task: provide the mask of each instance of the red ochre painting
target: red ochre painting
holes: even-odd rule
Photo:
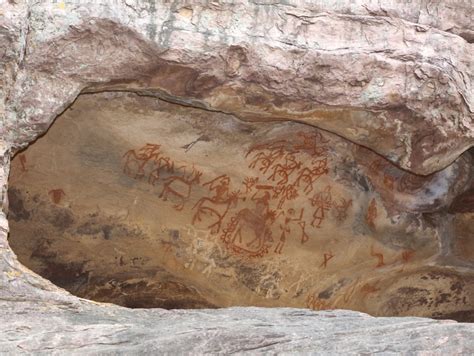
[[[342,224],[350,213],[352,202],[351,196],[339,196],[331,190],[331,185],[321,179],[330,173],[329,140],[320,132],[312,133],[298,132],[294,140],[282,139],[254,145],[249,148],[245,155],[251,174],[240,181],[235,181],[225,174],[214,177],[204,177],[201,170],[197,164],[173,160],[159,143],[146,143],[141,147],[128,150],[123,156],[123,173],[132,179],[144,181],[153,186],[159,193],[159,198],[170,203],[179,213],[186,209],[192,210],[190,223],[213,234],[218,235],[225,247],[234,253],[249,257],[261,257],[269,253],[280,254],[284,253],[285,245],[289,243],[305,244],[323,226],[326,219],[331,218]],[[204,191],[207,195],[199,196],[192,193],[196,190],[200,193]]]
[[[80,97],[39,141],[23,152],[13,161],[9,192],[12,247],[25,265],[81,297],[128,306],[177,307],[205,307],[243,305],[305,307],[315,309],[348,308],[380,315],[432,315],[462,310],[472,303],[468,278],[439,267],[454,256],[467,264],[473,250],[467,233],[472,232],[469,216],[458,216],[452,230],[460,237],[452,247],[445,245],[438,211],[445,208],[463,188],[462,182],[470,179],[471,156],[463,156],[445,170],[426,176],[419,176],[401,169],[387,159],[370,150],[321,129],[293,122],[243,122],[232,116],[172,104],[133,94],[106,93]],[[437,301],[437,290],[451,291],[451,297]]]

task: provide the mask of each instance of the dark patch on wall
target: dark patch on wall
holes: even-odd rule
[[[55,284],[70,291],[70,292],[74,292],[78,287],[80,285],[86,284],[88,281],[89,272],[84,272],[83,268],[85,263],[77,263],[73,262],[63,263],[58,263],[51,260],[42,261],[46,264],[46,267],[41,274]]]
[[[92,216],[90,219],[84,222],[79,226],[77,228],[75,232],[76,234],[89,236],[98,235],[106,240],[116,239],[121,238],[141,238],[145,236],[139,229],[131,227],[127,225],[116,222],[113,218]]]
[[[453,214],[456,213],[463,213],[474,212],[474,188],[472,188],[456,197],[450,206],[448,210],[448,212]]]
[[[474,322],[474,310],[462,310],[460,311],[453,312],[447,313],[434,313],[432,316],[433,319],[447,319],[454,320],[458,322],[470,322],[470,323]]]
[[[337,283],[332,285],[323,291],[319,293],[318,298],[321,299],[330,299],[335,292],[336,292],[344,286],[346,285],[349,280],[347,279],[342,279],[337,282]]]
[[[157,27],[155,22],[156,20],[156,15],[157,11],[156,6],[156,1],[154,0],[148,0],[147,2],[149,5],[150,18],[149,22],[146,26],[147,34],[148,38],[154,41],[156,39],[157,31]]]
[[[203,298],[192,286],[188,286],[180,282],[165,279],[157,283],[146,280],[130,281],[132,280],[119,281],[112,279],[99,277],[91,279],[88,286],[84,285],[77,293],[83,297],[104,302],[112,302],[116,304],[130,308],[153,308],[176,309],[215,308],[217,307]]]
[[[173,240],[175,241],[179,240],[180,236],[179,230],[169,230],[168,233],[169,237]]]
[[[37,242],[33,251],[30,258],[36,258],[41,260],[46,259],[53,259],[57,257],[57,252],[54,251],[51,246],[52,245],[52,241],[46,238],[48,236],[46,230],[39,228],[34,231],[35,236],[42,236]]]
[[[237,277],[240,283],[244,285],[252,291],[256,291],[260,284],[262,276],[265,270],[265,266],[252,266],[244,264],[240,264],[236,269],[237,273]]]
[[[89,221],[88,221],[76,228],[76,233],[82,235],[94,235],[98,234],[102,231],[101,226],[93,222]]]
[[[430,291],[421,288],[409,287],[402,287],[397,289],[394,296],[391,298],[387,304],[390,311],[395,315],[405,312],[416,306],[424,306],[428,305],[430,298]]]
[[[61,231],[64,231],[69,228],[74,224],[74,214],[69,209],[63,208],[59,208],[51,206],[50,208],[51,210],[49,214],[46,214],[46,220],[53,226]]]
[[[13,221],[28,220],[30,217],[30,212],[25,208],[23,194],[18,188],[10,187],[8,191],[9,207],[9,213],[8,218],[15,220]]]

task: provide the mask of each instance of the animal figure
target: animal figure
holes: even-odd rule
[[[254,159],[249,165],[249,168],[256,168],[258,164],[260,166],[259,170],[264,174],[271,168],[274,163],[285,155],[285,152],[281,149],[277,150],[275,150],[267,152],[268,151],[262,151],[257,154]]]
[[[192,222],[194,224],[198,221],[202,221],[202,215],[214,216],[216,220],[206,228],[211,229],[211,233],[217,233],[220,231],[222,223],[228,212],[231,206],[236,206],[239,198],[239,192],[228,193],[228,189],[223,186],[219,186],[215,190],[215,197],[204,197],[198,200],[198,202],[194,205],[193,209],[197,208],[197,210],[193,217]]]
[[[181,201],[180,203],[173,206],[176,210],[180,211],[183,209],[186,202],[190,196],[193,184],[199,184],[202,173],[194,169],[187,177],[177,176],[173,176],[168,178],[164,180],[164,184],[163,189],[159,197],[166,201],[170,194],[180,199]]]
[[[245,208],[239,211],[236,216],[232,218],[226,229],[224,229],[224,233],[221,239],[226,243],[229,248],[238,253],[245,253],[251,257],[260,257],[267,253],[272,240],[271,230],[269,226],[275,219],[275,213],[269,207],[270,194],[266,191],[261,197],[257,197],[257,192],[252,198],[256,203],[255,209],[251,209]]]
[[[252,146],[252,147],[247,153],[245,157],[247,158],[249,156],[255,152],[267,150],[270,151],[280,151],[284,150],[288,146],[288,142],[285,140],[280,140],[270,143],[265,143]]]
[[[328,148],[326,144],[331,140],[325,139],[323,135],[319,132],[311,134],[307,134],[303,132],[299,132],[297,136],[301,137],[303,142],[295,146],[295,149],[301,149],[307,152],[314,157],[319,157],[327,155]]]
[[[155,182],[160,179],[161,172],[163,169],[170,173],[174,173],[174,163],[175,162],[171,161],[170,157],[160,157],[155,163],[154,169],[150,172],[148,180],[149,185],[150,184],[155,185]]]
[[[314,184],[316,181],[318,179],[329,172],[327,165],[327,158],[325,158],[320,160],[314,161],[311,169],[307,167],[304,168],[300,171],[298,176],[295,181],[295,185],[299,187],[301,182],[306,184],[303,191],[307,194],[311,192],[314,188]]]
[[[147,143],[144,147],[141,148],[137,151],[133,149],[126,152],[123,156],[125,160],[123,170],[124,173],[131,177],[136,179],[141,178],[145,176],[145,166],[151,161],[157,161],[160,155],[160,145]]]
[[[268,178],[274,181],[278,175],[282,179],[276,183],[278,185],[283,185],[288,183],[289,178],[293,173],[293,172],[301,167],[301,162],[296,161],[296,156],[293,154],[288,154],[285,158],[285,163],[283,164],[277,163],[273,168],[273,174]]]

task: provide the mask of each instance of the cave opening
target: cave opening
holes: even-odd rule
[[[452,259],[440,250],[441,231],[446,231],[445,207],[452,199],[456,185],[449,188],[449,181],[467,181],[473,160],[465,155],[450,168],[425,177],[407,173],[365,148],[325,131],[295,122],[244,122],[231,115],[176,104],[130,92],[103,92],[82,95],[55,121],[46,134],[12,160],[9,185],[9,243],[21,262],[33,271],[77,296],[100,302],[108,302],[132,308],[212,308],[232,306],[301,307],[315,309],[353,309],[376,315],[394,316],[411,315],[473,321],[474,287],[472,274],[459,272],[451,267],[461,259],[465,266],[473,262],[472,230],[464,228],[472,218],[471,211],[450,220],[460,242],[451,246]],[[435,265],[441,256],[452,265]]]

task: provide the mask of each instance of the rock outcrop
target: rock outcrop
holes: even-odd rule
[[[446,353],[473,352],[472,325],[415,318],[420,317],[474,321],[474,217],[473,120],[473,5],[464,1],[416,1],[383,5],[361,0],[302,4],[275,1],[233,2],[175,2],[145,1],[36,2],[0,0],[0,178],[2,209],[0,220],[0,301],[3,309],[0,350],[8,352],[84,351],[91,352],[282,352],[319,350],[329,352],[430,351]],[[209,308],[242,306],[246,308],[193,311],[133,310],[96,302],[109,302],[134,308]],[[361,313],[338,310],[322,312],[298,309],[260,309],[253,306],[356,310],[378,316],[406,316],[411,318],[374,318]],[[365,338],[361,338],[362,326],[373,329]]]
[[[126,90],[149,92],[158,97],[178,102],[233,114],[245,120],[293,120],[312,124],[340,135],[358,144],[368,147],[404,168],[420,174],[429,174],[445,167],[472,145],[472,45],[463,38],[438,29],[447,27],[441,16],[436,27],[424,25],[435,21],[427,15],[421,23],[411,22],[384,14],[384,9],[338,13],[298,8],[292,5],[249,3],[194,5],[178,2],[171,5],[159,2],[122,1],[110,7],[99,1],[86,4],[60,3],[24,5],[4,2],[4,42],[14,44],[6,54],[6,81],[11,84],[5,106],[7,140],[14,147],[23,147],[51,124],[55,117],[83,91]],[[427,13],[443,12],[444,6],[431,2],[419,5],[433,6]],[[470,34],[472,24],[468,22],[467,27],[455,31]],[[464,8],[456,10],[462,19]]]
[[[2,338],[1,349],[8,353],[106,354],[141,354],[145,353],[176,354],[287,353],[309,353],[317,351],[321,354],[403,353],[421,353],[428,351],[435,354],[457,354],[470,353],[474,348],[471,325],[417,318],[375,318],[360,313],[340,310],[316,312],[287,308],[272,309],[254,308],[235,308],[193,311],[135,310],[113,307],[98,307],[70,304],[67,311],[63,307],[26,302],[24,306],[30,310],[20,322],[14,321],[18,317],[8,306],[2,315],[10,318],[9,323],[1,323],[0,331],[9,337]],[[47,316],[40,308],[49,310]]]
[[[162,307],[287,306],[319,309],[346,308],[384,316],[412,315],[445,318],[462,312],[470,316],[474,303],[473,274],[460,271],[472,264],[469,231],[456,226],[470,223],[469,213],[451,214],[448,209],[457,207],[472,179],[472,157],[468,152],[444,170],[425,177],[401,170],[379,155],[331,133],[294,122],[243,122],[230,115],[177,105],[131,93],[82,94],[41,139],[13,160],[9,192],[11,245],[23,264],[80,297],[132,307]]]

